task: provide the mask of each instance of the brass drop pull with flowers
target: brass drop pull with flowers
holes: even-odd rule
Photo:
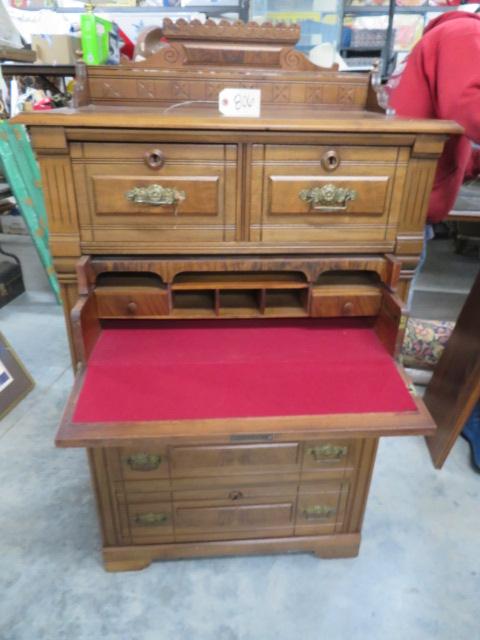
[[[135,517],[135,523],[140,526],[147,527],[151,527],[162,526],[168,522],[168,518],[167,514],[163,513],[159,513],[147,512],[148,513],[137,514]]]
[[[340,460],[342,458],[346,456],[348,450],[347,446],[343,446],[330,444],[325,444],[307,448],[307,453],[313,457],[315,461],[327,460],[332,461]]]
[[[311,209],[318,211],[342,211],[346,210],[348,202],[356,199],[357,193],[355,190],[337,186],[331,183],[319,187],[315,187],[300,191],[299,198],[310,205]]]
[[[161,462],[161,456],[157,454],[151,454],[142,452],[140,453],[133,454],[127,457],[126,462],[132,471],[151,471],[156,469],[160,466]]]
[[[186,192],[174,188],[166,187],[157,184],[153,184],[145,187],[135,187],[125,193],[126,200],[139,204],[154,206],[175,206],[186,199]]]
[[[326,505],[316,505],[304,509],[303,514],[306,519],[318,519],[331,518],[335,514],[336,510],[334,507]]]

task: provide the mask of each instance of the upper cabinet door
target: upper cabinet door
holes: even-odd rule
[[[297,243],[342,245],[355,243],[360,251],[363,243],[375,246],[394,244],[400,210],[400,198],[403,188],[408,151],[401,152],[395,147],[366,146],[282,145],[256,145],[253,151],[250,239],[257,242],[270,243]]]
[[[73,146],[72,156],[82,242],[122,248],[132,251],[137,243],[140,249],[155,245],[158,249],[200,243],[231,241],[235,239],[236,221],[237,145],[184,144],[158,143],[115,143],[87,143]]]

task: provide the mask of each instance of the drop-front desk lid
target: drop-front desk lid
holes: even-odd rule
[[[87,367],[79,374],[56,440],[59,446],[133,445],[139,441],[165,439],[170,442],[184,438],[243,440],[288,440],[322,436],[349,437],[433,433],[434,425],[421,400],[412,395],[399,368],[380,342],[369,321],[310,319],[274,320],[178,320],[154,322],[115,322],[105,324],[91,354]]]

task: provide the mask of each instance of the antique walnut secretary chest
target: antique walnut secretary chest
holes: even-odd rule
[[[288,26],[166,22],[168,44],[143,62],[123,66],[79,68],[79,106],[19,117],[28,127],[40,163],[49,216],[51,246],[61,286],[77,379],[57,436],[58,446],[87,448],[102,530],[105,567],[110,570],[141,569],[154,559],[228,554],[310,550],[323,557],[352,556],[358,553],[361,526],[379,436],[433,433],[434,425],[422,402],[411,393],[396,359],[405,321],[402,303],[422,247],[424,219],[437,161],[447,137],[462,132],[453,122],[403,120],[378,113],[368,76],[318,69],[294,48],[299,28]],[[226,118],[218,115],[217,95],[222,88],[260,87],[263,112],[259,118]]]

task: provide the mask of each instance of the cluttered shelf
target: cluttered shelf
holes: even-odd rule
[[[453,11],[458,10],[458,6],[442,5],[413,5],[409,6],[395,6],[395,14],[414,14],[437,13],[442,13],[446,11]],[[345,8],[345,14],[366,15],[386,15],[389,11],[389,6],[387,5],[374,6],[362,5],[347,5]]]
[[[37,75],[46,76],[66,77],[75,75],[75,66],[72,64],[47,64],[25,63],[14,63],[8,62],[0,65],[2,73],[4,77],[23,76]]]

